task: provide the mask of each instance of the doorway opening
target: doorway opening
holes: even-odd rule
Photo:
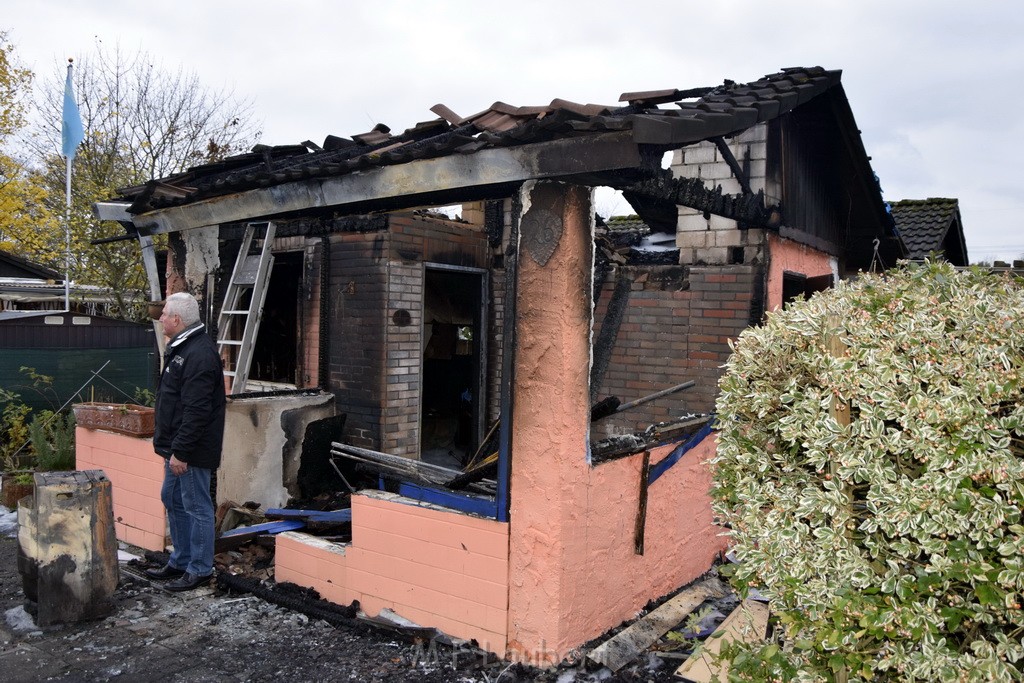
[[[249,376],[250,380],[290,385],[298,385],[299,334],[301,329],[300,285],[303,279],[304,252],[274,253],[274,260],[268,284],[261,318],[253,353]]]
[[[485,327],[486,271],[468,268],[427,265],[424,276],[424,304],[423,323],[420,458],[426,461],[460,469],[474,453],[481,437],[484,404],[486,331]]]

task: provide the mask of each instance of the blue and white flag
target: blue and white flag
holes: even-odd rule
[[[78,146],[84,138],[83,126],[79,110],[74,97],[72,82],[72,65],[69,64],[67,74],[64,96],[62,119],[62,153],[69,160],[74,158]]]

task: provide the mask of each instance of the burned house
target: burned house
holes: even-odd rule
[[[829,286],[838,278],[906,255],[869,164],[838,72],[815,67],[785,70],[748,84],[624,94],[614,106],[559,101],[533,108],[498,103],[466,118],[439,104],[431,109],[439,117],[396,134],[381,124],[368,133],[299,146],[267,147],[125,191],[120,201],[97,206],[101,218],[120,221],[145,244],[155,234],[169,234],[168,288],[196,293],[225,348],[226,380],[233,388],[217,496],[280,505],[299,492],[302,470],[334,444],[412,462],[468,459],[492,436],[497,458],[490,485],[468,492],[416,474],[352,495],[352,540],[340,545],[294,531],[277,536],[277,578],[313,587],[335,602],[358,601],[370,614],[385,608],[503,654],[547,663],[632,615],[650,599],[667,593],[706,572],[725,546],[708,508],[706,459],[715,448],[709,422],[729,341],[783,302]],[[618,189],[636,212],[640,239],[625,239],[593,212],[595,187]],[[248,345],[234,316],[261,318]],[[609,395],[620,405],[598,420],[591,407]],[[247,359],[228,346],[235,341],[252,352]],[[235,299],[243,280],[252,290]]]

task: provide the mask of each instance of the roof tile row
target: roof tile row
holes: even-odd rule
[[[141,186],[122,190],[122,196],[134,200],[130,212],[138,213],[228,193],[303,179],[341,175],[365,169],[449,155],[472,153],[487,147],[503,147],[543,142],[566,137],[632,129],[637,143],[675,147],[744,130],[757,123],[768,121],[838,85],[842,73],[815,67],[786,69],[749,84],[739,84],[729,81],[715,88],[673,89],[625,93],[618,98],[625,106],[583,104],[556,98],[547,105],[518,107],[499,101],[472,116],[462,117],[441,103],[430,108],[439,118],[416,125],[396,135],[384,124],[347,139],[329,135],[322,148],[312,144],[275,147],[257,146],[254,151]],[[671,102],[677,104],[675,109],[657,106]]]

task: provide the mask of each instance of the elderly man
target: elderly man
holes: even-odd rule
[[[225,394],[222,364],[214,342],[204,330],[196,299],[186,292],[168,296],[160,320],[168,340],[164,360],[164,367],[156,395],[154,451],[165,459],[164,478],[161,497],[167,512],[173,549],[166,566],[146,572],[152,579],[170,580],[165,587],[171,591],[187,591],[208,583],[213,575],[214,537],[214,505],[210,494],[211,474],[220,464],[225,417]]]

